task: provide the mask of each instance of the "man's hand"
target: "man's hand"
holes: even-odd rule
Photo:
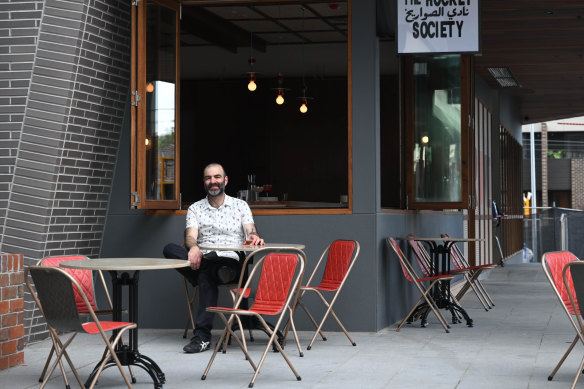
[[[249,234],[246,240],[245,245],[265,245],[265,244],[264,240],[254,233],[253,232],[250,236]]]
[[[200,250],[198,246],[194,245],[190,249],[188,253],[188,260],[190,263],[190,267],[194,270],[198,270],[201,264],[201,262],[203,255]]]
[[[245,234],[245,240],[244,245],[265,245],[264,241],[259,235],[253,223],[243,225],[243,229]]]

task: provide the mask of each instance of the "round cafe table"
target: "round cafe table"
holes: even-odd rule
[[[162,258],[99,258],[95,259],[65,261],[61,263],[60,267],[72,269],[95,270],[108,271],[112,278],[113,292],[113,321],[122,321],[122,286],[129,286],[129,304],[128,309],[129,321],[138,324],[138,292],[139,272],[145,270],[155,270],[179,268],[188,266],[188,261]],[[155,361],[138,351],[138,333],[139,325],[134,329],[129,330],[129,343],[122,345],[118,343],[115,351],[122,365],[135,365],[145,370],[152,378],[156,389],[161,388],[165,381],[165,375]],[[99,361],[84,385],[89,386],[101,362]],[[115,365],[115,361],[111,360],[106,363],[104,369]]]

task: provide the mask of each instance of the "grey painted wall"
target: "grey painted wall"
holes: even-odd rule
[[[321,253],[332,240],[341,238],[358,240],[361,246],[360,256],[343,293],[337,303],[336,310],[348,329],[358,331],[376,331],[398,320],[418,297],[409,284],[404,282],[395,257],[389,251],[385,240],[386,236],[404,236],[411,232],[420,235],[434,235],[447,231],[456,236],[462,236],[462,218],[460,214],[413,213],[381,214],[379,200],[378,45],[375,33],[375,1],[367,0],[353,6],[353,186],[354,211],[352,215],[302,215],[256,216],[255,220],[261,234],[267,241],[299,243],[305,244],[309,261],[306,272],[311,272]],[[185,221],[184,216],[147,216],[144,211],[129,210],[129,129],[126,124],[121,145],[101,253],[103,257],[120,256],[161,256],[164,245],[169,242],[181,243]],[[174,270],[146,272],[141,273],[140,312],[141,327],[183,328],[186,317],[186,310],[182,279]],[[296,318],[299,329],[310,328],[309,323],[302,313]],[[319,312],[320,302],[307,300]],[[328,324],[325,329],[339,330],[335,324]],[[223,292],[222,303],[230,302]]]

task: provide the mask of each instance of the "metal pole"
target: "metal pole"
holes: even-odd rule
[[[563,251],[567,251],[568,249],[568,223],[567,214],[563,213],[562,212],[560,219],[560,250]]]
[[[537,199],[536,192],[537,194],[536,181],[535,156],[534,126],[534,124],[530,124],[530,150],[531,184],[531,189],[532,197],[531,204],[532,210],[531,214],[532,226],[532,247],[534,258],[535,259],[539,258],[538,242],[537,225]]]
[[[530,126],[530,155],[531,189],[532,197],[531,202],[532,212],[534,215],[537,211],[535,208],[537,207],[536,194],[536,180],[535,157],[535,151],[534,130],[534,126],[532,123]]]

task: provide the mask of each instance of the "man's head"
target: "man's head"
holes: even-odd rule
[[[222,195],[228,182],[228,177],[227,177],[223,168],[220,164],[216,163],[211,163],[205,167],[203,174],[203,178],[204,188],[208,196],[212,197],[216,197]]]

